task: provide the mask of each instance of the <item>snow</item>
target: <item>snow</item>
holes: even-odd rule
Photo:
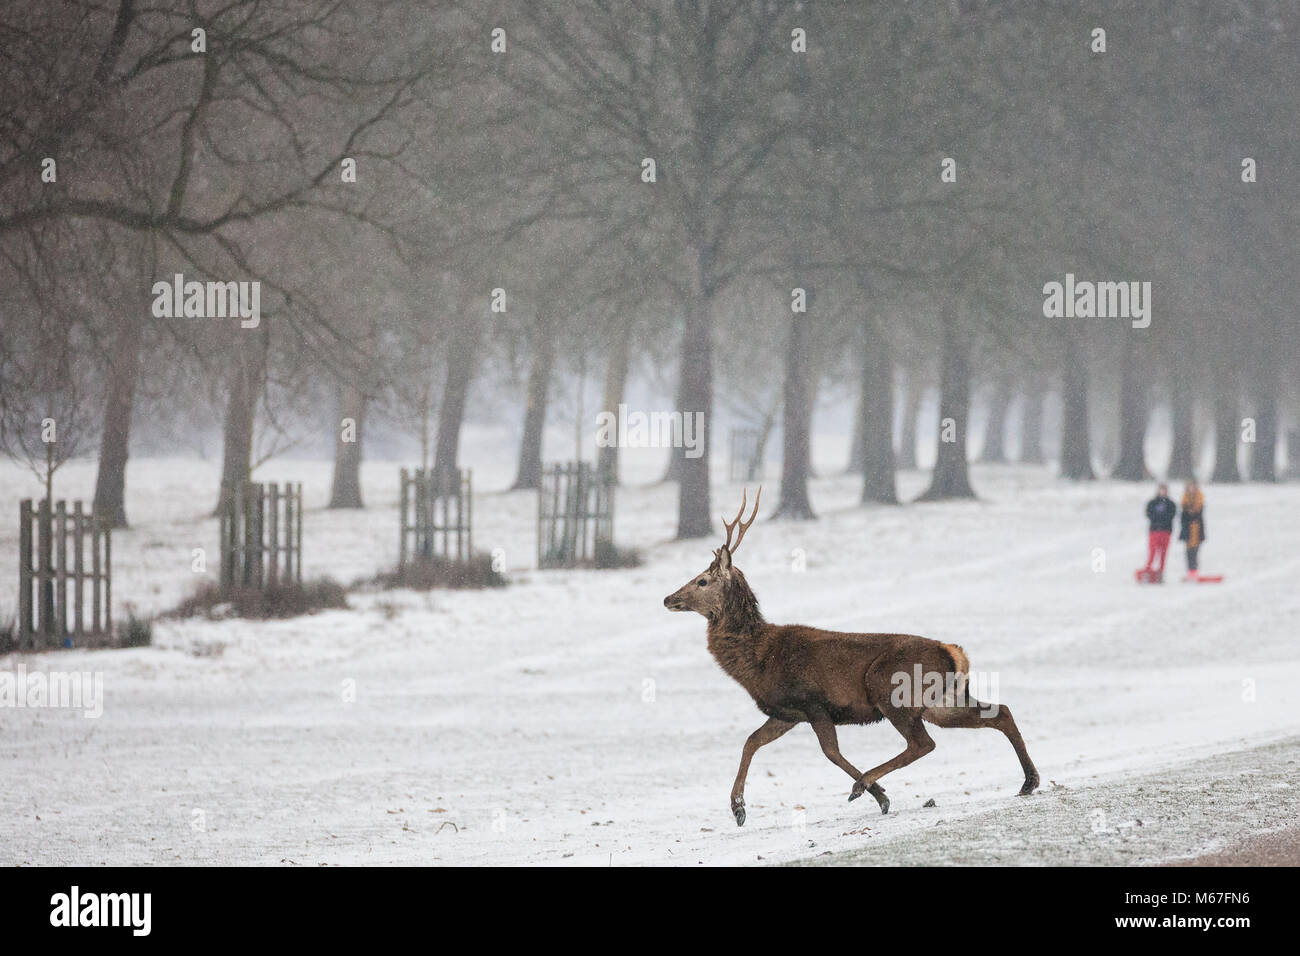
[[[997,675],[1000,701],[1012,708],[1044,782],[1037,796],[1015,798],[1022,777],[1009,744],[995,731],[934,729],[937,751],[883,780],[894,809],[882,818],[871,800],[845,801],[852,781],[824,758],[806,726],[760,751],[749,774],[746,827],[736,828],[727,801],[744,739],[764,718],[706,653],[702,618],[664,611],[661,600],[706,565],[716,541],[674,542],[676,486],[650,484],[662,467],[661,455],[631,455],[616,513],[617,543],[643,549],[642,568],[600,572],[535,570],[535,494],[507,492],[513,459],[505,443],[469,435],[465,460],[475,466],[475,547],[503,550],[512,586],[496,592],[353,592],[350,608],[286,621],[157,621],[153,648],[6,656],[0,667],[102,673],[105,711],[97,720],[66,709],[1,708],[0,864],[727,864],[826,859],[860,862],[1122,862],[1192,856],[1226,835],[1205,821],[1214,794],[1162,804],[1162,837],[1134,854],[1090,836],[1092,807],[1121,822],[1142,786],[1186,793],[1204,766],[1282,783],[1300,732],[1300,486],[1208,486],[1211,537],[1202,554],[1205,571],[1227,573],[1222,585],[1181,584],[1182,552],[1173,547],[1165,586],[1137,587],[1131,572],[1146,559],[1142,507],[1151,489],[1119,483],[1061,484],[1039,467],[974,466],[979,501],[861,508],[856,478],[835,476],[843,444],[819,440],[821,477],[811,483],[817,522],[769,521],[778,482],[769,482],[764,511],[737,557],[769,618],[841,629],[907,631],[963,645],[975,670]],[[215,567],[215,462],[135,459],[127,480],[131,530],[114,535],[116,612],[156,613],[194,588],[193,549],[202,547]],[[367,462],[363,471],[366,511],[326,512],[330,462],[275,460],[258,470],[259,480],[302,480],[306,492],[305,571],[352,583],[396,561],[397,462]],[[1270,785],[1267,799],[1227,798],[1238,831],[1271,828],[1296,819],[1295,790]],[[844,756],[864,770],[899,752],[902,739],[888,726],[840,728]],[[15,516],[17,499],[40,489],[18,469],[0,464],[0,513]],[[93,463],[73,462],[58,476],[59,495],[91,498]],[[0,582],[16,582],[16,519],[0,522]],[[717,483],[713,511],[735,513],[741,488]],[[14,586],[0,587],[0,620],[13,613]],[[995,835],[972,857],[969,826]],[[913,472],[899,482],[910,499],[925,483]]]

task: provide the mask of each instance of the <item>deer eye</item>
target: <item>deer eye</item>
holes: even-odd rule
[[[702,587],[706,587],[708,582],[706,578],[702,578],[697,582],[697,586]]]

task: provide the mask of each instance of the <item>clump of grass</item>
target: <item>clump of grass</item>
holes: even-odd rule
[[[231,616],[253,619],[271,619],[295,617],[328,609],[344,609],[348,607],[346,589],[333,579],[322,577],[300,583],[282,583],[262,589],[247,587],[224,589],[214,582],[206,582],[167,615],[182,618],[200,616],[212,618]]]
[[[152,645],[152,621],[147,618],[137,618],[132,610],[128,610],[126,622],[118,626],[116,636],[118,647],[146,647]]]
[[[32,636],[32,650],[41,652],[72,648],[97,650],[117,648],[146,647],[152,645],[152,618],[136,617],[134,605],[126,605],[126,621],[116,623],[110,631],[61,634],[51,635],[40,633]],[[15,617],[0,618],[0,655],[20,651],[17,621]]]
[[[402,606],[397,601],[390,599],[384,599],[375,602],[373,606],[382,616],[385,621],[392,621],[397,619],[402,613]]]
[[[633,548],[619,548],[609,541],[600,539],[595,542],[592,565],[595,569],[608,569],[631,568],[639,567],[643,562],[642,555],[639,549]]]
[[[486,554],[477,554],[462,562],[436,557],[419,559],[387,572],[380,573],[373,579],[373,583],[385,589],[403,588],[422,591],[437,589],[477,589],[505,587],[508,583],[506,577],[494,568],[491,556]]]

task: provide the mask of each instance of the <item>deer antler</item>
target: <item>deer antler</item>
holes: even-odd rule
[[[742,504],[734,520],[730,522],[723,518],[723,523],[727,531],[727,539],[724,548],[732,555],[738,548],[747,530],[754,522],[761,497],[761,484],[756,494],[756,499],[749,520],[745,522],[740,522],[747,503],[747,490],[742,490]],[[732,533],[739,524],[739,532],[733,545],[731,539]]]

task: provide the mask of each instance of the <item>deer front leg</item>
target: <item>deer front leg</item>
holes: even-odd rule
[[[812,726],[825,755],[835,764],[857,781],[861,776],[860,772],[839,752],[837,735],[834,724],[828,717],[820,717],[812,721]],[[874,783],[867,789],[876,798],[883,814],[888,814],[890,804],[883,787]]]
[[[731,807],[738,826],[743,826],[746,818],[744,806],[744,788],[749,767],[755,752],[760,748],[777,739],[794,727],[795,723],[773,717],[749,736],[744,746],[738,772],[731,794]]]
[[[905,714],[897,712],[887,712],[886,716],[905,738],[907,742],[907,746],[903,753],[868,771],[859,778],[852,789],[849,798],[850,802],[878,785],[877,780],[886,774],[909,764],[935,750],[935,744],[924,727],[919,712],[910,712]]]

